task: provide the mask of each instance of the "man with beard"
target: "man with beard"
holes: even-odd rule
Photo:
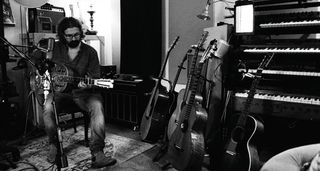
[[[43,110],[43,117],[45,130],[49,138],[49,151],[47,159],[50,162],[54,163],[57,153],[57,134],[53,104],[53,97],[55,104],[57,113],[62,109],[69,106],[71,104],[75,104],[90,115],[90,128],[91,132],[90,143],[90,149],[92,157],[92,168],[99,168],[112,165],[116,163],[116,160],[111,157],[106,157],[103,151],[105,144],[105,122],[101,95],[99,93],[83,82],[75,83],[75,86],[68,87],[63,93],[59,92],[51,93],[46,97]],[[96,50],[92,47],[80,41],[85,37],[80,23],[77,19],[70,17],[65,17],[59,24],[57,31],[57,36],[59,41],[55,42],[52,53],[52,58],[50,55],[48,61],[52,62],[55,64],[62,64],[74,72],[77,77],[83,77],[100,78],[100,68],[98,56]],[[48,65],[40,65],[40,68]],[[41,57],[39,58],[35,57],[35,59],[41,59]],[[33,56],[37,56],[36,52]]]

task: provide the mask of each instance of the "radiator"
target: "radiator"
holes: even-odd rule
[[[104,91],[104,98],[105,106],[104,104],[105,115],[107,122],[118,121],[130,124],[135,126],[139,125],[148,100],[149,96],[145,95],[147,90],[150,90],[145,87],[133,82],[125,82],[116,82],[114,88]]]

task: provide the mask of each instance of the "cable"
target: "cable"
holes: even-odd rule
[[[52,168],[53,169],[54,169],[55,163],[51,164],[48,168],[46,168],[42,171],[46,171]]]

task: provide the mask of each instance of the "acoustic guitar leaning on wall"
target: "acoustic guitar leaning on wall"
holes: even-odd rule
[[[165,127],[165,120],[166,116],[164,116],[169,114],[169,112],[170,104],[172,100],[170,97],[168,92],[164,88],[161,84],[161,80],[162,80],[165,68],[169,55],[171,51],[175,46],[178,40],[179,40],[179,36],[178,35],[170,47],[168,51],[165,59],[161,68],[160,75],[159,73],[158,79],[157,79],[150,98],[141,120],[140,127],[140,134],[141,138],[143,141],[154,142],[160,138],[164,131]]]

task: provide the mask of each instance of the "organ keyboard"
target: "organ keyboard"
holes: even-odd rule
[[[276,48],[254,48],[244,49],[244,52],[253,53],[320,53],[320,48],[316,48],[310,47],[311,48],[306,48],[300,47],[302,48],[297,48],[281,47],[282,48],[278,47],[279,48],[274,47]]]
[[[308,104],[319,105],[320,107],[320,98],[318,97],[313,97],[299,96],[296,94],[285,95],[281,94],[282,93],[277,94],[274,92],[267,93],[259,92],[261,93],[257,93],[254,95],[254,99],[264,100],[268,100],[280,102],[295,103],[304,104]],[[247,98],[248,96],[247,92],[237,92],[236,94],[235,92],[235,97],[243,98]]]
[[[316,77],[320,77],[320,72],[312,72],[296,71],[291,71],[275,70],[264,70],[263,69],[262,74],[279,75],[297,76]],[[242,70],[244,69],[239,69],[239,73],[240,72],[256,73],[258,69],[249,69],[246,71]]]
[[[250,112],[255,114],[268,115],[309,120],[320,119],[320,41],[315,34],[320,32],[320,13],[318,9],[313,7],[320,6],[320,3],[310,0],[302,1],[286,0],[282,1],[274,0],[254,0],[255,18],[255,29],[254,34],[248,35],[238,35],[239,40],[235,46],[236,50],[233,58],[235,65],[235,69],[229,72],[237,72],[230,75],[228,79],[230,87],[234,93],[232,97],[232,109],[236,111],[241,111],[244,109],[246,100],[248,96],[247,92],[251,84],[258,67],[265,54],[273,52],[274,56],[268,67],[262,71],[262,78],[257,88],[257,92],[254,97]]]
[[[320,101],[319,97],[315,97],[295,94],[283,94],[280,92],[274,92],[262,92],[255,94],[251,107],[249,110],[252,113],[261,115],[274,116],[288,118],[300,119],[305,120],[311,120],[320,119]],[[237,111],[243,111],[245,102],[248,95],[246,92],[239,92],[235,93],[232,101],[233,109]]]
[[[320,20],[313,20],[309,21],[293,21],[287,22],[271,23],[267,23],[259,24],[260,28],[273,28],[290,27],[296,27],[313,26],[319,26],[320,24]]]
[[[287,13],[268,15],[258,15],[254,18],[258,21],[257,25],[261,28],[270,28],[289,27],[295,27],[314,26],[319,26],[320,24],[320,12],[312,11],[308,11],[310,12],[305,12]]]
[[[320,27],[320,13],[317,8],[320,4],[320,2],[313,0],[297,1],[299,0],[293,1],[295,0],[289,1],[262,1],[258,2],[254,0],[255,9],[254,7],[255,13],[255,17],[254,17],[256,28],[255,26],[256,32],[259,32],[269,34],[268,32],[271,31],[274,33],[286,34],[294,32],[295,33],[303,33],[301,32],[310,33],[317,33]],[[277,12],[270,12],[272,10]]]

